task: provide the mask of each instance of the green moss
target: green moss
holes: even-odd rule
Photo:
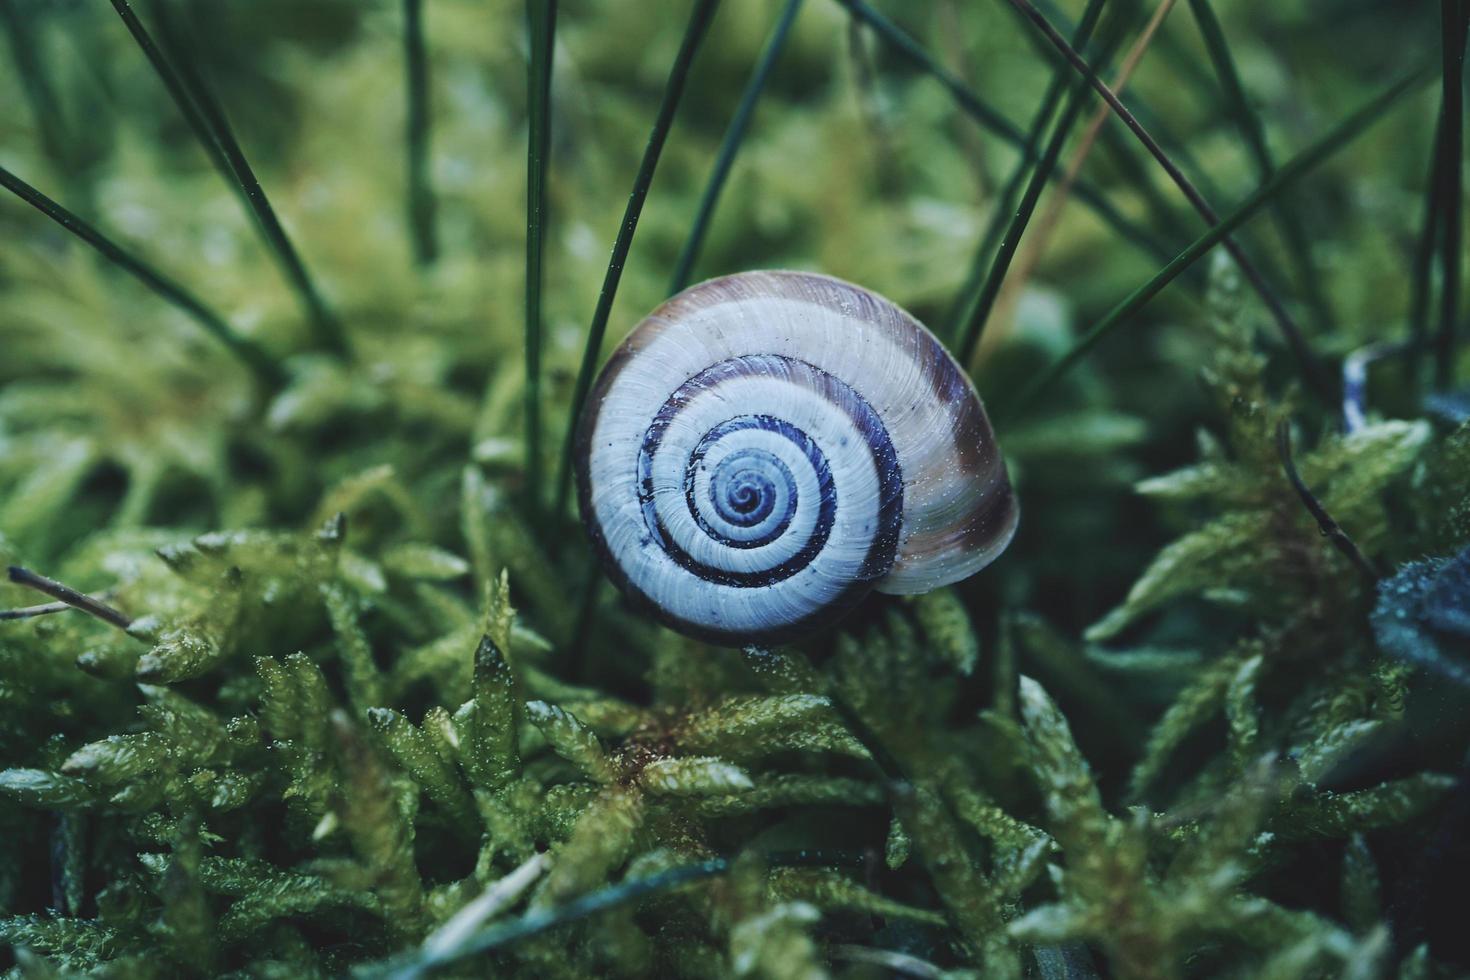
[[[659,629],[598,578],[579,527],[534,475],[555,473],[587,325],[689,4],[568,4],[554,38],[538,410],[528,414],[524,337],[526,142],[531,116],[522,7],[447,0],[423,5],[431,133],[427,168],[408,180],[401,10],[394,4],[167,5],[347,344],[340,354],[317,345],[321,315],[306,306],[106,5],[0,0],[0,25],[18,56],[0,67],[2,162],[195,292],[281,371],[270,389],[182,313],[8,197],[0,210],[0,556],[99,597],[131,621],[125,630],[73,611],[0,619],[0,940],[7,976],[869,976],[1447,976],[1470,965],[1433,916],[1465,792],[1470,429],[1427,415],[1413,356],[1374,364],[1364,426],[1340,435],[1339,406],[1314,399],[1265,310],[1228,261],[1193,270],[1124,322],[1037,405],[1017,396],[1193,234],[1111,123],[1034,265],[1022,249],[997,299],[976,369],[1023,505],[1020,537],[977,579],[922,597],[870,596],[853,616],[798,648],[717,650]],[[996,6],[877,4],[806,0],[768,81],[703,244],[695,277],[754,267],[816,268],[874,288],[943,326],[1017,157],[1017,133],[1054,76],[1024,25]],[[1240,76],[1222,91],[1172,13],[1123,96],[1223,214],[1259,182],[1255,126],[1280,162],[1382,88],[1368,78],[1379,53],[1438,46],[1410,13],[1221,1],[1206,6],[1212,59]],[[1326,362],[1402,333],[1413,298],[1405,247],[1419,235],[1436,100],[1415,94],[1292,191],[1286,236],[1253,222],[1236,232]],[[724,3],[697,58],[610,313],[614,338],[662,300],[728,119],[784,2]],[[1276,432],[1293,430],[1300,478],[1383,577],[1373,584],[1323,536],[1284,472]],[[949,69],[939,79],[896,44],[896,29]],[[45,598],[0,582],[0,610],[22,610]],[[414,248],[429,193],[438,259]],[[1120,3],[1118,25],[1137,33],[1142,12]]]

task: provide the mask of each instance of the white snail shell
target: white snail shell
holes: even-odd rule
[[[930,332],[901,308],[870,291],[827,276],[769,270],[732,275],[696,285],[665,302],[637,326],[606,364],[580,418],[576,457],[581,513],[610,577],[673,629],[717,643],[785,642],[829,623],[873,589],[902,595],[924,592],[964,579],[997,558],[1018,526],[1018,507],[984,407],[965,373]]]

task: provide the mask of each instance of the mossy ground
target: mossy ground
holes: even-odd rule
[[[1213,253],[1131,317],[1038,401],[1017,396],[1085,330],[1206,227],[1112,121],[1080,174],[1162,253],[1134,246],[1074,193],[1046,233],[1044,196],[988,322],[975,367],[1022,500],[1022,531],[1006,556],[972,581],[917,600],[872,597],[838,629],[792,650],[714,650],[658,629],[596,580],[574,514],[553,512],[554,482],[589,318],[689,4],[565,3],[557,23],[552,84],[540,481],[528,481],[523,400],[528,31],[521,4],[434,0],[425,4],[435,262],[416,262],[410,222],[402,5],[337,1],[168,5],[349,348],[333,355],[229,184],[221,180],[127,31],[108,5],[0,0],[9,47],[0,72],[0,161],[188,288],[281,366],[284,382],[264,387],[188,317],[13,198],[0,203],[0,557],[97,594],[134,620],[126,632],[74,611],[0,623],[0,939],[17,976],[446,974],[772,976],[1452,976],[1470,971],[1470,949],[1455,922],[1465,879],[1470,738],[1470,434],[1451,356],[1436,388],[1428,350],[1372,366],[1365,424],[1346,434],[1337,401],[1316,395],[1236,265]],[[738,156],[695,272],[807,267],[867,285],[948,331],[976,248],[1021,157],[931,76],[850,13],[862,4],[806,0]],[[1227,0],[1176,5],[1123,96],[1222,214],[1261,182],[1246,134],[1254,119],[1280,165],[1417,62],[1440,66],[1440,20],[1425,6]],[[1459,216],[1431,181],[1438,80],[1414,91],[1237,235],[1329,370],[1370,343],[1410,339],[1458,278],[1459,258],[1415,265],[1427,215]],[[699,53],[612,308],[611,341],[663,298],[722,135],[781,4],[726,2]],[[1005,3],[881,6],[992,109],[1025,131],[1054,66]],[[1302,479],[1366,558],[1366,573],[1324,537],[1282,467],[1283,425]],[[1216,12],[1249,101],[1243,118],[1200,36]],[[1116,3],[1124,50],[1156,8]],[[0,585],[0,609],[45,601],[19,586]]]

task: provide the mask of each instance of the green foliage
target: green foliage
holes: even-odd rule
[[[870,596],[850,618],[800,648],[716,650],[658,629],[597,580],[580,531],[536,475],[555,472],[600,282],[622,280],[596,316],[615,336],[661,300],[737,96],[785,0],[722,5],[692,72],[637,230],[617,223],[691,5],[581,4],[562,13],[548,99],[525,88],[524,8],[453,0],[425,4],[412,181],[400,173],[399,7],[332,1],[305,6],[166,4],[348,343],[334,353],[198,146],[193,145],[121,24],[90,6],[0,0],[14,62],[0,64],[0,151],[17,170],[202,296],[280,368],[280,387],[264,387],[186,318],[30,213],[0,204],[0,557],[94,594],[132,620],[123,630],[74,611],[0,619],[0,940],[5,976],[869,976],[1449,976],[1468,968],[1440,933],[1423,938],[1403,896],[1429,892],[1444,841],[1462,836],[1470,586],[1470,430],[1425,419],[1412,357],[1373,368],[1365,425],[1339,435],[1338,407],[1309,400],[1265,313],[1225,260],[1128,312],[1130,343],[1102,346],[1036,405],[1019,397],[1077,338],[1200,229],[1186,227],[1109,123],[1043,254],[1026,257],[1039,214],[996,296],[974,374],[995,415],[1025,516],[1016,543],[978,579],[919,597]],[[699,254],[699,275],[774,265],[819,269],[868,285],[941,325],[984,227],[1011,216],[995,191],[1029,149],[1019,126],[1044,90],[1067,82],[999,7],[807,1],[782,40]],[[1359,60],[1325,51],[1420,51],[1427,40],[1409,12],[1309,19],[1301,4],[1198,3],[1210,69],[1166,22],[1123,97],[1222,212],[1374,90]],[[1409,296],[1403,266],[1436,105],[1416,97],[1282,199],[1283,237],[1250,223],[1233,232],[1296,316],[1324,364],[1397,334]],[[1383,577],[1373,584],[1326,539],[1284,473],[1276,432],[1291,425],[1301,479]],[[535,358],[525,358],[523,179],[545,189]],[[0,583],[0,610],[24,609],[42,598]],[[527,126],[546,137],[536,176],[526,175]],[[621,226],[627,261],[608,276],[606,248]],[[424,205],[432,202],[437,260],[422,252]]]

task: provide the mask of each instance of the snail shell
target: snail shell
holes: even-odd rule
[[[733,275],[696,285],[665,302],[637,326],[606,364],[579,420],[576,460],[582,518],[610,576],[672,629],[724,645],[785,642],[830,623],[873,589],[902,595],[924,592],[966,578],[997,558],[1015,533],[1019,511],[984,407],[965,373],[930,332],[898,306],[870,291],[828,276],[771,270]]]

